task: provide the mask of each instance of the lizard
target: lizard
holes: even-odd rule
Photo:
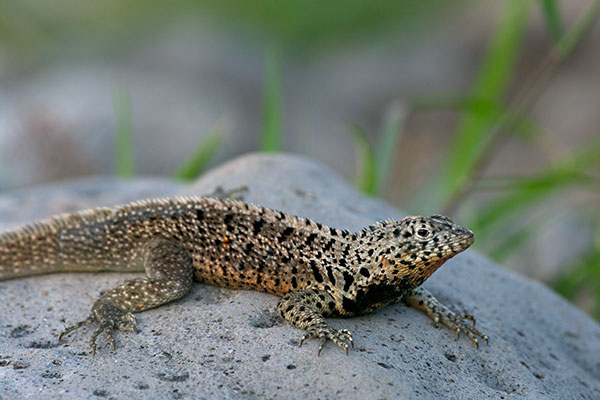
[[[0,280],[4,280],[57,272],[92,272],[101,271],[146,272],[146,277],[129,280],[102,294],[93,304],[88,318],[64,328],[58,340],[85,325],[96,325],[89,341],[91,352],[95,355],[98,336],[103,332],[109,345],[115,350],[114,331],[139,331],[135,314],[174,301],[189,292],[194,280],[227,288],[263,291],[280,297],[277,306],[278,314],[293,326],[306,331],[300,340],[300,347],[309,338],[319,339],[318,356],[328,340],[345,350],[355,346],[351,333],[345,329],[335,329],[326,322],[326,317],[351,317],[372,312],[392,303],[401,301],[424,312],[432,318],[436,327],[441,323],[456,332],[457,340],[462,332],[478,347],[480,338],[488,343],[488,336],[475,328],[475,319],[470,316],[458,316],[420,285],[448,259],[465,250],[475,241],[473,233],[444,216],[411,216],[398,220],[381,221],[355,232],[329,227],[318,222],[233,199],[205,197],[176,197],[139,201],[112,208],[96,208],[56,216],[0,234]]]

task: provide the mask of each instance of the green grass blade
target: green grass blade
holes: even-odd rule
[[[555,49],[559,59],[563,59],[570,54],[582,39],[590,30],[600,17],[600,1],[595,1],[576,24],[574,27],[561,37],[560,41],[556,44]]]
[[[518,115],[514,113],[502,104],[493,102],[488,99],[483,99],[468,95],[462,95],[433,95],[416,98],[411,102],[410,109],[412,113],[436,110],[455,110],[467,113],[472,113],[476,116],[482,117],[489,116],[492,120],[497,120],[503,117],[507,120],[506,125],[506,129],[512,131],[518,136],[529,141],[545,130],[536,122],[524,115]]]
[[[373,149],[365,132],[358,125],[351,125],[349,128],[354,141],[357,161],[356,180],[356,185],[359,190],[366,194],[373,195],[375,192],[375,171],[376,169]]]
[[[472,95],[494,104],[501,102],[508,88],[522,40],[527,15],[530,2],[525,0],[511,0],[508,4],[508,13],[501,22],[490,44],[472,90]],[[458,126],[455,139],[449,153],[442,177],[442,191],[440,200],[443,204],[463,185],[476,161],[493,137],[485,132],[492,127],[496,117],[493,111],[484,109],[479,106],[474,106],[469,112],[463,116]]]
[[[381,194],[382,189],[386,182],[392,168],[393,156],[396,150],[397,144],[403,132],[404,125],[407,115],[405,107],[399,101],[391,104],[385,114],[383,128],[379,136],[375,153],[375,165],[373,189],[374,194]]]
[[[115,145],[115,172],[118,177],[123,178],[130,178],[135,174],[134,165],[133,134],[132,121],[132,108],[130,94],[123,86],[119,85],[115,88],[113,98],[116,116]]]
[[[504,196],[493,202],[478,213],[477,220],[473,222],[479,234],[484,240],[501,225],[507,223],[510,217],[514,217],[524,210],[537,204],[554,194],[559,190],[571,185],[592,183],[595,181],[585,176],[585,170],[591,166],[600,162],[600,140],[596,140],[582,148],[579,152],[549,168],[529,178],[515,182],[512,190]]]
[[[207,165],[223,142],[229,131],[229,130],[226,124],[217,124],[205,137],[197,146],[190,156],[177,170],[174,175],[174,178],[185,181],[195,180],[206,168]]]
[[[562,27],[561,20],[558,3],[556,0],[540,0],[540,3],[545,21],[550,38],[553,43],[557,43],[562,35]]]
[[[260,150],[266,152],[276,152],[281,149],[282,139],[282,98],[281,93],[282,87],[281,54],[279,49],[272,48],[267,52],[266,59],[266,72],[263,105],[263,114],[262,129],[260,141]]]

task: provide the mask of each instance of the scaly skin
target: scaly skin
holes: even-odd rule
[[[277,306],[279,314],[292,325],[306,331],[300,343],[311,337],[320,339],[319,354],[328,339],[347,352],[353,341],[350,331],[333,329],[324,318],[328,316],[348,317],[368,313],[400,300],[427,313],[436,323],[440,322],[459,333],[464,332],[478,347],[478,337],[487,341],[487,337],[440,303],[420,285],[448,259],[468,248],[473,242],[473,233],[442,216],[407,217],[399,221],[383,221],[355,233],[324,226],[307,219],[237,201],[203,197],[146,200],[111,209],[101,208],[63,215],[0,235],[0,280],[64,271],[146,271],[146,277],[128,281],[102,295],[94,304],[88,318],[65,329],[60,338],[86,324],[98,324],[90,340],[90,347],[95,353],[97,337],[103,332],[114,349],[113,329],[138,331],[134,314],[180,298],[188,292],[194,280],[224,287],[262,291],[282,297]]]

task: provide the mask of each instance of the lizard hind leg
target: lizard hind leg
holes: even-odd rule
[[[97,338],[103,331],[109,344],[114,350],[115,346],[113,335],[113,330],[130,331],[138,332],[137,322],[133,313],[144,311],[177,299],[185,295],[191,287],[193,279],[193,268],[192,261],[186,250],[178,243],[164,239],[155,239],[145,244],[143,262],[148,277],[130,280],[105,293],[93,304],[91,314],[85,319],[66,328],[59,336],[59,342],[68,334],[85,325],[98,324],[90,339],[90,348],[95,354]]]
[[[330,340],[344,350],[347,356],[349,346],[354,347],[352,336],[348,330],[344,329],[339,330],[332,327],[325,321],[324,315],[329,315],[334,311],[335,303],[332,297],[326,292],[313,289],[306,289],[291,292],[284,296],[279,302],[277,306],[278,312],[284,319],[297,328],[304,329],[307,333],[303,335],[300,341],[300,347],[308,338],[316,338],[320,339],[320,343],[318,351],[319,356],[327,341]]]

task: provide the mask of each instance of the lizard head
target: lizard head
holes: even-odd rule
[[[474,242],[474,236],[471,231],[454,223],[450,218],[439,215],[433,215],[429,217],[410,216],[398,221],[383,221],[364,230],[363,236],[367,241],[367,248],[376,248],[372,255],[374,263],[370,267],[374,269],[373,278],[391,279],[407,287],[417,287],[424,281],[448,259],[465,250]]]

